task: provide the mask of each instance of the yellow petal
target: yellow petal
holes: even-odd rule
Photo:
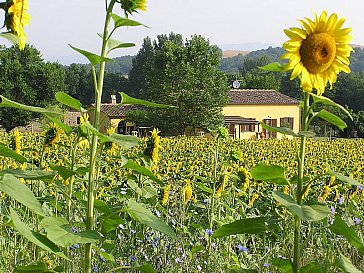
[[[291,75],[290,80],[292,80],[297,77],[297,76],[301,74],[303,66],[302,62],[301,62],[297,64],[294,68]]]
[[[338,55],[336,55],[336,59],[342,63],[348,65],[350,64],[350,62],[348,58],[344,56]]]
[[[336,13],[334,13],[330,15],[327,23],[327,30],[329,31],[333,28],[336,23],[338,19],[338,17]]]
[[[341,71],[342,71],[346,73],[350,73],[351,71],[351,70],[347,65],[343,65],[340,67]]]
[[[292,33],[296,34],[303,39],[306,39],[307,35],[307,32],[304,30],[300,28],[293,27],[289,29]]]
[[[352,38],[352,36],[350,35],[345,35],[347,36],[336,37],[335,40],[338,43],[349,44],[351,42]]]
[[[343,28],[345,29],[341,29],[334,32],[333,35],[335,38],[338,37],[340,37],[348,35],[352,30],[352,28]]]
[[[310,19],[306,17],[303,19],[306,20],[308,24],[309,24],[313,31],[314,33],[316,30],[316,23]]]
[[[299,54],[293,54],[290,59],[286,69],[289,70],[294,69],[294,68],[301,60],[301,58]]]
[[[281,57],[280,55],[280,59],[290,59],[293,54],[292,52],[288,52],[284,53]]]
[[[284,45],[283,43],[283,48],[287,51],[295,53],[295,52],[299,52],[300,47],[294,46],[293,46],[290,44],[289,43],[285,43]]]
[[[305,67],[303,67],[301,77],[301,84],[302,86],[306,86],[306,89],[310,89],[311,92],[312,88],[312,85],[311,78],[310,74]]]
[[[335,32],[341,28],[345,21],[345,18],[340,18],[334,25],[332,29],[333,32]]]
[[[311,34],[313,31],[313,29],[311,25],[312,24],[308,24],[310,23],[303,21],[305,20],[298,20],[298,21],[305,29],[307,33],[307,34]]]
[[[318,22],[317,31],[324,31],[326,27],[327,15],[326,11],[324,10],[323,10],[319,18]]]
[[[345,56],[349,56],[350,55],[350,52],[354,51],[352,47],[346,44],[337,44],[336,49],[336,50],[340,52],[340,54],[345,53],[349,54],[349,55],[345,55]]]

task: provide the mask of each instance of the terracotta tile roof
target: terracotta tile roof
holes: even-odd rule
[[[132,110],[144,109],[144,107],[137,105],[131,105],[127,104],[121,105],[117,105],[109,103],[103,103],[102,105],[101,103],[101,107],[100,111],[106,114],[110,117],[112,118],[115,117],[125,117],[126,113]],[[91,107],[93,108],[94,107],[94,103]]]
[[[270,104],[276,104],[281,105],[288,104],[292,105],[293,104],[299,104],[299,101],[288,96],[280,93],[274,90],[250,89],[235,89],[229,91],[229,100],[228,104],[233,105],[241,104],[250,105],[256,105],[261,104],[265,105]]]

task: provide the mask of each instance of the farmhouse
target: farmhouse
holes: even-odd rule
[[[127,104],[124,105],[116,103],[116,96],[112,94],[111,99],[111,103],[102,103],[100,111],[100,131],[105,133],[108,128],[111,127],[115,128],[115,132],[119,134],[134,135],[138,136],[144,134],[143,128],[137,128],[135,124],[131,122],[126,121],[126,113],[133,110],[141,109],[141,107],[137,105],[133,105]],[[87,108],[91,123],[93,122],[94,112],[95,107],[92,105]]]
[[[289,127],[295,132],[299,132],[300,122],[300,112],[299,101],[289,97],[274,90],[248,89],[234,89],[228,92],[229,99],[228,104],[223,107],[223,114],[225,118],[225,124],[229,129],[230,136],[233,138],[245,139],[274,138],[282,138],[283,135],[267,131],[260,126],[261,122],[271,126],[285,127]],[[112,95],[111,103],[105,103],[101,104],[101,122],[100,131],[105,132],[107,128],[113,127],[117,133],[131,135],[133,134],[139,136],[146,135],[150,128],[146,128],[137,127],[135,123],[126,121],[126,112],[142,108],[137,105],[121,105],[116,103],[116,97]],[[93,117],[94,105],[91,105],[88,109],[91,123]]]
[[[229,101],[227,105],[223,107],[223,114],[225,117],[225,123],[229,129],[230,136],[234,138],[245,139],[272,138],[282,138],[282,134],[267,131],[260,126],[261,122],[271,126],[286,127],[290,128],[295,132],[299,132],[300,122],[300,112],[299,101],[289,97],[274,90],[248,89],[234,89],[229,92]]]

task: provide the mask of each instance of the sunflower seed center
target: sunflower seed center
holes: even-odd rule
[[[300,50],[301,59],[303,64],[307,69],[310,73],[315,74],[321,73],[329,68],[335,58],[336,52],[336,43],[334,38],[328,33],[316,33],[308,36],[302,43]]]

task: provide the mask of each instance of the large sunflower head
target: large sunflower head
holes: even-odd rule
[[[24,26],[29,24],[31,17],[27,11],[28,9],[28,0],[11,0],[6,2],[5,9],[5,24],[8,30],[14,34],[20,39],[18,44],[20,49],[24,49],[26,40],[26,36],[24,30]]]
[[[318,95],[322,95],[328,82],[329,82],[332,89],[332,84],[336,82],[338,73],[342,71],[348,73],[350,72],[349,63],[350,52],[354,50],[349,45],[352,38],[350,34],[352,28],[342,28],[345,18],[339,18],[335,12],[328,17],[326,11],[323,11],[319,17],[316,13],[314,20],[307,18],[298,21],[302,26],[302,28],[293,27],[284,31],[290,40],[283,44],[283,47],[287,52],[280,58],[289,59],[288,63],[285,68],[286,72],[292,70],[291,80],[299,76],[301,80],[301,86],[305,92],[310,92],[315,88]]]

